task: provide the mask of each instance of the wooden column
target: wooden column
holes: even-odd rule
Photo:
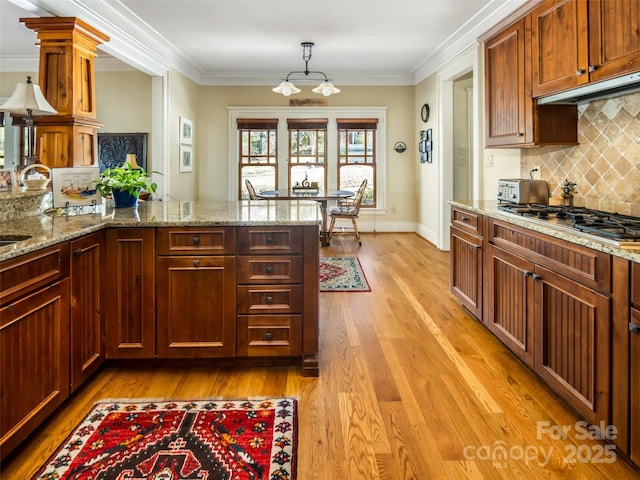
[[[39,85],[50,104],[58,111],[57,115],[41,116],[36,119],[38,156],[40,162],[51,167],[97,166],[97,132],[103,125],[96,120],[96,101],[94,63],[97,45],[108,41],[109,37],[76,17],[44,17],[42,18],[21,18],[20,21],[37,33],[40,49],[39,76]]]

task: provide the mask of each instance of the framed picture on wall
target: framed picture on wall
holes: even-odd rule
[[[0,169],[0,191],[10,191],[17,187],[16,179],[16,175],[14,171],[10,169]]]
[[[181,144],[192,145],[193,139],[193,122],[185,117],[180,117],[179,127],[180,131],[180,138],[179,143]]]
[[[190,172],[193,170],[193,166],[192,147],[187,145],[180,145],[180,159],[179,172]]]
[[[128,155],[134,154],[136,157],[136,163],[147,171],[147,133],[98,133],[98,162],[101,173],[107,168],[112,168],[122,166],[125,162]]]

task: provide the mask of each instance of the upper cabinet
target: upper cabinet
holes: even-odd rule
[[[637,1],[603,0],[547,0],[531,12],[531,25],[533,97],[539,97],[570,89],[592,82],[640,70],[640,8]]]
[[[532,69],[533,91],[533,98],[576,87],[589,81],[588,64],[587,1],[583,0],[547,0],[531,12]]]
[[[485,42],[485,81],[486,147],[519,147],[539,145],[571,145],[577,143],[577,107],[568,105],[552,105],[538,106],[531,94],[531,52],[529,34],[531,18],[526,16]]]
[[[640,70],[640,2],[636,1],[604,0],[591,0],[588,5],[589,11],[589,63],[590,81],[595,81],[617,76],[621,74],[634,72]]]

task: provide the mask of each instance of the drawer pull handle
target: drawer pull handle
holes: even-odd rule
[[[270,305],[271,304],[273,304],[273,297],[271,296],[267,296],[265,300],[266,300],[266,303]]]
[[[272,245],[274,241],[274,237],[270,235],[266,237],[266,243],[270,245],[271,243]]]
[[[462,215],[461,217],[461,221],[463,222],[467,222],[469,218],[466,215]]]
[[[272,274],[273,272],[273,267],[271,266],[267,266],[265,270],[267,274]]]
[[[200,265],[200,261],[198,260],[193,260],[193,266],[195,267],[199,267]]]
[[[629,325],[629,332],[637,334],[640,334],[640,326],[630,322]]]
[[[270,332],[265,332],[264,336],[264,340],[269,341],[273,340],[272,339],[272,333]]]
[[[200,237],[196,236],[194,238],[193,236],[192,242],[193,240],[193,245],[200,245]]]

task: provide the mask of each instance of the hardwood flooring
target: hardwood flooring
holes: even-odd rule
[[[350,237],[337,237],[320,251],[322,256],[358,255],[373,292],[353,293],[320,292],[320,378],[303,378],[298,368],[167,368],[104,368],[65,404],[1,466],[1,479],[29,479],[98,399],[126,397],[188,399],[209,397],[292,396],[299,398],[299,453],[298,478],[302,480],[509,479],[640,479],[640,473],[619,457],[610,463],[602,442],[577,439],[574,428],[579,419],[455,300],[448,290],[449,256],[415,234],[362,234],[362,248]],[[558,426],[571,428],[565,439],[556,435]]]

